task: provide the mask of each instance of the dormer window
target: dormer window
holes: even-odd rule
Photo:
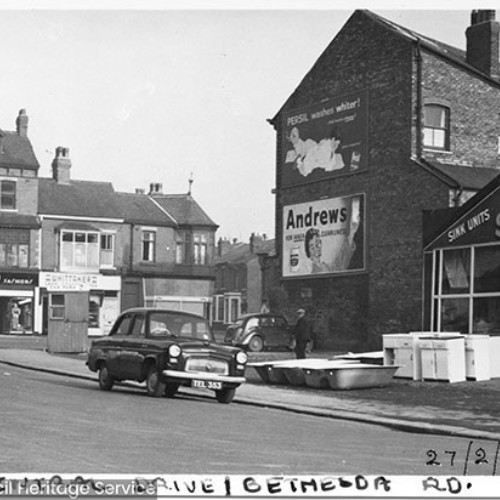
[[[450,111],[449,107],[437,104],[426,104],[424,107],[424,128],[423,143],[424,147],[431,149],[446,150],[447,152],[450,148]]]

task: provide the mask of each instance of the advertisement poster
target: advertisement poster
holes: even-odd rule
[[[358,270],[364,270],[364,195],[358,194],[345,197],[334,198],[287,206],[283,207],[283,277],[295,277],[319,274],[327,274]]]
[[[283,134],[283,156],[281,164],[281,180],[283,188],[314,180],[320,180],[330,177],[367,169],[367,91],[347,96],[326,100],[306,108],[289,112],[284,115]]]

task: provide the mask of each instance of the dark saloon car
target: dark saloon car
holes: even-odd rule
[[[290,326],[284,316],[267,313],[245,314],[237,320],[235,324],[229,325],[226,331],[224,342],[235,346],[239,346],[252,352],[257,352],[267,349],[291,349],[293,341],[293,327]]]
[[[185,386],[214,390],[219,403],[230,403],[234,396],[236,388],[246,380],[244,376],[247,359],[247,354],[239,348],[216,344],[208,321],[200,316],[179,311],[151,308],[135,308],[124,311],[117,319],[108,336],[93,341],[88,354],[87,364],[90,370],[98,372],[99,387],[103,390],[110,390],[116,381],[131,380],[145,382],[148,395],[155,397],[165,396],[173,397],[180,386]]]

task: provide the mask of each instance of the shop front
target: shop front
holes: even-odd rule
[[[51,352],[84,352],[88,345],[88,337],[107,335],[119,312],[120,277],[114,276],[104,276],[100,274],[89,274],[42,272],[40,276],[40,302],[43,330],[48,336],[48,347]]]
[[[211,315],[212,293],[213,282],[206,280],[189,280],[165,278],[144,278],[144,305],[147,307],[152,307],[172,309],[184,311],[200,315],[209,319]]]
[[[14,335],[33,334],[35,330],[34,327],[34,314],[33,316],[36,287],[38,283],[38,274],[34,273],[14,272],[0,272],[0,333]]]
[[[471,334],[485,334],[491,336],[500,336],[500,177],[499,176],[457,211],[456,215],[443,231],[425,247],[425,326],[434,331],[450,331]]]

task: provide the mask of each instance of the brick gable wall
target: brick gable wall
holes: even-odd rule
[[[281,111],[288,111],[318,102],[322,99],[367,90],[369,106],[368,129],[369,165],[366,171],[282,190],[279,176],[282,141],[279,118],[277,122],[277,173],[276,220],[277,248],[279,253],[282,245],[282,206],[357,193],[366,193],[366,272],[329,277],[289,279],[282,282],[288,298],[286,314],[290,316],[297,307],[305,305],[313,315],[318,347],[329,349],[377,349],[381,347],[381,334],[403,332],[422,329],[422,210],[448,207],[449,187],[411,160],[416,151],[417,97],[417,79],[413,44],[381,26],[357,11],[321,56]],[[491,96],[499,97],[500,93],[468,73],[434,56],[424,54],[422,75],[424,80],[423,96],[447,97],[453,102],[452,119],[458,118],[461,123],[452,123],[454,155],[446,155],[447,159],[494,162],[493,138],[498,127],[498,113],[488,108],[487,103]],[[474,134],[475,127],[483,127],[480,135]],[[485,115],[490,115],[491,125]]]

